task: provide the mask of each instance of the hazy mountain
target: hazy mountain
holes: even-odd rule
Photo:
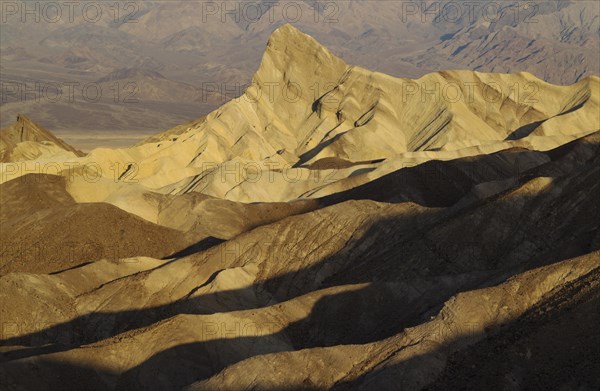
[[[203,115],[242,93],[258,66],[267,38],[278,26],[289,22],[318,39],[347,62],[399,77],[417,78],[431,72],[449,69],[466,69],[487,72],[513,73],[526,71],[547,82],[558,84],[570,84],[600,73],[600,32],[598,3],[591,1],[523,2],[458,1],[420,2],[354,0],[341,2],[320,1],[231,3],[202,2],[173,4],[147,2],[117,3],[117,8],[102,4],[102,15],[92,23],[89,15],[84,18],[82,7],[76,8],[70,21],[67,8],[57,22],[49,23],[51,16],[44,14],[38,22],[9,13],[1,27],[0,47],[4,53],[11,47],[23,47],[29,55],[2,55],[2,83],[19,83],[30,88],[32,83],[92,83],[110,73],[122,68],[140,68],[160,72],[166,79],[163,87],[138,85],[139,98],[135,104],[114,100],[111,91],[103,91],[103,105],[84,100],[69,107],[43,97],[34,102],[26,98],[2,97],[2,127],[25,106],[25,112],[47,127],[54,129],[69,140],[81,139],[84,131],[110,132],[151,133]],[[185,83],[200,91],[217,86],[218,94],[203,92],[198,100],[191,99],[176,83]],[[130,115],[128,122],[118,120],[116,114],[131,111],[142,115]],[[47,2],[39,2],[40,11]]]

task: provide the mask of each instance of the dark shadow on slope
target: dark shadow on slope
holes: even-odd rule
[[[600,388],[600,362],[596,359],[600,354],[600,334],[596,331],[600,320],[600,269],[598,268],[546,295],[540,302],[517,319],[487,330],[488,337],[474,343],[467,336],[445,343],[433,352],[369,372],[357,379],[336,384],[335,390],[393,390],[418,387],[429,391],[456,390],[492,390],[521,389],[533,390],[566,389],[594,390]],[[441,374],[432,373],[428,368],[434,368],[445,356],[449,356]]]
[[[353,171],[348,177],[349,178],[350,178],[354,176],[365,174],[371,172],[375,170],[376,169],[372,167],[370,168],[364,168]]]
[[[407,302],[406,295],[399,292],[393,284],[378,284],[363,287],[357,290],[329,294],[316,301],[307,317],[278,332],[273,332],[274,324],[267,324],[250,322],[245,324],[199,323],[204,335],[218,337],[210,341],[179,345],[157,353],[141,364],[125,372],[119,377],[116,389],[123,390],[177,390],[186,385],[210,377],[230,365],[256,355],[295,350],[319,346],[332,346],[341,344],[373,342],[396,334],[399,326],[407,327],[406,320],[428,308],[423,300],[417,299]],[[4,369],[13,372],[15,367],[28,365],[13,361],[25,357],[18,351],[4,353]],[[49,362],[49,368],[44,365],[44,372],[56,370],[59,377],[68,372],[67,364]],[[82,389],[93,389],[98,377],[89,375],[88,381],[80,380],[76,385]],[[36,356],[61,351],[54,346],[31,349]],[[356,324],[356,311],[360,312],[361,318],[367,320]],[[131,341],[122,348],[135,348],[136,341]],[[111,383],[97,389],[114,389]],[[446,296],[436,287],[439,296]],[[418,323],[414,320],[407,325],[413,325]],[[67,389],[74,389],[68,383]],[[254,332],[260,335],[250,336]]]
[[[544,152],[532,151],[520,148],[513,148],[486,155],[481,155],[456,159],[448,161],[430,161],[411,167],[402,168],[367,183],[342,192],[320,198],[319,201],[326,206],[350,200],[370,199],[375,201],[391,203],[412,202],[428,207],[449,207],[455,204],[478,184],[509,179],[513,179],[516,186],[522,178],[540,175],[538,168],[545,167],[543,175],[555,177],[584,166],[589,159],[599,154],[600,148],[600,137],[597,133],[573,141],[555,149]],[[552,166],[566,165],[568,170],[552,169]],[[572,163],[565,163],[564,160],[572,160]]]
[[[512,132],[510,135],[506,137],[505,141],[513,141],[518,140],[524,138],[528,136],[532,133],[541,125],[545,122],[553,118],[556,118],[576,111],[584,106],[587,101],[587,98],[585,101],[555,116],[551,117],[524,125]]]
[[[36,374],[32,375],[32,364],[27,362],[13,362],[0,364],[0,388],[4,390],[60,391],[106,391],[115,389],[113,385],[120,374],[103,368],[93,367],[43,356],[36,359]],[[45,380],[40,384],[40,379]]]
[[[200,252],[205,251],[213,247],[226,241],[226,240],[221,239],[213,237],[207,237],[192,245],[186,248],[176,252],[161,259],[166,260],[176,258],[181,258]]]
[[[518,140],[524,138],[528,136],[532,133],[542,124],[548,120],[544,119],[545,120],[536,121],[522,126],[514,131],[508,136],[506,137],[505,141],[513,141]]]
[[[513,178],[519,179],[520,170],[527,169],[531,165],[530,161],[543,161],[543,153],[519,149],[512,149],[489,155],[483,155],[458,159],[450,161],[429,161],[416,166],[403,168],[352,189],[321,198],[322,205],[331,205],[349,200],[371,199],[375,201],[392,203],[413,202],[423,206],[432,207],[448,207],[453,205],[463,197],[475,186],[480,183]]]
[[[585,156],[592,155],[598,155],[600,150],[600,131],[596,131],[590,135],[545,152],[554,162],[564,158],[577,158],[581,159],[581,155]]]
[[[600,269],[596,269],[587,275],[567,284],[557,292],[551,295],[515,322],[495,335],[451,356],[445,371],[428,390],[467,389],[475,390],[485,388],[485,384],[496,384],[499,390],[504,383],[507,388],[516,383],[521,389],[600,389],[600,360],[600,334],[596,328],[600,323]],[[493,360],[487,359],[493,351]]]
[[[586,253],[600,248],[598,197],[600,179],[598,164],[592,162],[580,170],[580,174],[560,180],[538,195],[522,195],[504,199],[502,194],[461,210],[430,211],[423,215],[407,215],[378,221],[348,243],[342,251],[301,270],[286,273],[256,284],[252,288],[261,298],[254,307],[230,305],[217,311],[206,311],[208,302],[241,303],[235,299],[248,293],[248,289],[223,292],[185,299],[157,307],[113,313],[94,313],[17,338],[4,338],[2,345],[9,346],[24,345],[22,349],[14,350],[8,360],[38,355],[42,352],[70,350],[84,344],[96,342],[129,330],[138,329],[179,314],[198,314],[239,310],[265,306],[272,298],[281,302],[321,288],[375,281],[395,283],[414,280],[466,276],[462,283],[454,283],[438,299],[420,306],[414,316],[397,320],[393,311],[389,329],[379,329],[376,324],[369,332],[359,333],[366,328],[362,321],[346,329],[336,327],[332,322],[357,316],[351,307],[344,307],[328,315],[311,316],[287,329],[287,333],[297,342],[295,347],[328,346],[337,342],[350,343],[354,341],[364,342],[399,332],[413,322],[419,322],[428,314],[435,314],[441,304],[455,292],[498,284],[511,276],[529,269]],[[321,300],[317,305],[319,314],[326,314],[341,304],[334,298]],[[375,312],[385,309],[388,304],[384,298],[381,306],[365,298]],[[320,327],[336,331],[325,335],[317,333],[310,336],[310,331]],[[212,253],[220,250],[218,246],[207,250]],[[202,260],[206,253],[192,255]],[[567,189],[561,194],[560,189],[559,185]],[[302,339],[307,332],[310,338]],[[360,302],[360,297],[350,300]]]
[[[301,166],[301,167],[312,170],[335,170],[339,169],[350,168],[359,165],[370,165],[380,163],[387,159],[377,159],[365,161],[351,161],[335,157],[325,157],[327,158],[322,158],[314,162],[309,165]]]
[[[273,299],[281,302],[318,289],[342,285],[378,281],[398,282],[447,276],[468,276],[462,284],[454,284],[454,289],[466,290],[498,283],[513,275],[535,267],[587,253],[600,247],[598,232],[600,217],[596,199],[600,197],[600,186],[595,186],[593,193],[586,190],[590,183],[600,183],[599,167],[571,180],[567,195],[555,194],[550,188],[538,196],[503,198],[485,201],[467,211],[462,210],[455,215],[450,211],[432,215],[399,217],[378,221],[364,233],[348,242],[342,251],[325,259],[319,259],[309,267],[268,279],[251,287],[259,297],[256,305],[249,307],[237,298],[247,296],[248,289],[221,292],[187,299],[156,307],[112,313],[98,312],[79,317],[71,321],[20,337],[4,339],[2,345],[24,345],[23,351],[18,353],[21,357],[37,354],[37,346],[47,343],[62,346],[66,350],[105,339],[126,331],[144,327],[178,314],[204,314],[262,307]],[[224,307],[213,307],[218,302],[231,303]],[[401,323],[390,332],[396,332],[407,324]],[[580,203],[577,209],[573,208],[573,199]],[[440,303],[451,295],[451,288]],[[208,251],[219,252],[219,246]]]
[[[119,382],[117,389],[124,390],[177,390],[196,381],[208,378],[231,365],[257,355],[298,350],[300,349],[345,344],[359,344],[377,341],[394,335],[404,328],[421,322],[416,320],[427,307],[425,302],[407,302],[406,297],[395,292],[393,286],[381,284],[376,286],[367,286],[358,290],[335,293],[323,297],[316,302],[307,317],[291,324],[279,332],[269,332],[276,325],[250,322],[202,324],[202,327],[209,325],[206,330],[221,338],[210,341],[179,345],[156,354],[142,364],[124,373]],[[248,336],[249,332],[258,331],[265,334],[257,336]],[[225,340],[224,335],[236,337]],[[160,372],[160,376],[153,375]]]
[[[515,382],[526,389],[548,389],[560,384],[571,389],[597,389],[599,380],[595,375],[600,368],[596,358],[600,351],[600,335],[596,331],[600,314],[597,310],[600,303],[600,268],[591,272],[546,295],[538,304],[518,318],[486,329],[487,337],[483,339],[467,330],[460,337],[448,340],[441,334],[442,342],[434,351],[370,371],[355,379],[338,382],[332,389],[339,390],[393,390],[420,387],[431,390],[463,389],[467,390],[504,389]],[[68,390],[84,389],[97,390],[178,390],[197,381],[209,378],[232,364],[257,355],[289,351],[312,346],[331,346],[351,343],[347,337],[340,335],[336,338],[327,328],[332,325],[326,322],[318,325],[325,334],[315,333],[310,325],[323,316],[322,309],[331,307],[325,301],[338,305],[340,301],[351,304],[358,293],[363,292],[361,300],[368,299],[370,292],[368,287],[360,290],[327,296],[318,301],[307,318],[297,323],[306,325],[304,337],[309,343],[290,345],[287,338],[298,324],[293,324],[283,331],[255,336],[245,336],[242,328],[221,330],[221,334],[234,332],[238,335],[230,339],[218,338],[211,341],[179,345],[156,354],[141,364],[125,372],[121,375],[80,365],[54,360],[49,357],[41,357],[42,376],[31,375],[29,364],[22,362],[10,362],[0,368],[5,385],[18,384],[28,389],[47,390],[63,389]],[[275,388],[279,390],[294,389],[317,390],[323,388],[311,383],[304,383]],[[450,358],[441,373],[436,369],[437,363],[446,356]],[[42,385],[27,387],[41,377],[49,380]],[[367,339],[357,343],[365,343],[372,339]],[[377,315],[371,311],[366,316]]]
[[[453,235],[451,231],[447,237],[435,238],[427,239],[427,237],[423,237],[423,232],[432,232],[429,225],[425,225],[419,228],[414,226],[414,221],[407,219],[404,224],[410,225],[410,231],[416,231],[411,234],[405,231],[398,231],[398,221],[382,221],[372,228],[361,238],[355,240],[357,246],[363,246],[364,239],[373,239],[369,236],[378,236],[387,238],[388,240],[383,248],[389,247],[388,256],[415,254],[427,253],[436,258],[440,258],[440,252],[452,253],[459,249],[458,247],[444,244],[446,242],[453,242],[458,243],[465,242],[465,232],[458,227]],[[279,286],[278,281],[283,281],[288,282],[289,278],[285,275],[272,281],[268,281],[263,284],[266,287],[275,287]],[[476,255],[489,258],[494,257],[495,249],[488,249],[488,252],[481,251]],[[508,216],[503,216],[502,212],[493,214],[493,208],[489,213],[491,218],[501,218],[506,220]],[[369,278],[362,278],[355,281],[346,281],[343,283],[351,283],[368,282]],[[427,243],[434,241],[440,243],[439,248],[433,248]],[[519,213],[514,218],[516,222],[505,221],[504,224],[516,224],[520,218]],[[372,243],[374,249],[382,243],[373,240],[365,240]],[[543,228],[534,227],[530,230],[534,232],[545,232]],[[587,214],[587,216],[593,216],[597,214],[597,210],[593,208]],[[515,233],[523,235],[523,227],[520,232],[517,226],[512,229]],[[451,265],[457,260],[450,257],[445,256],[444,259],[451,261]],[[452,219],[451,209],[444,219]],[[349,262],[355,268],[362,262]],[[289,277],[293,277],[297,274],[301,276],[304,273],[291,273]],[[314,273],[307,269],[306,274],[311,277]],[[477,243],[470,243],[467,248],[477,246]],[[510,212],[510,202],[505,207],[509,208],[504,212]],[[402,248],[402,253],[393,254],[400,248]],[[565,215],[572,215],[572,211],[565,211]],[[459,219],[457,225],[463,224],[464,220]],[[367,276],[373,276],[373,271],[364,275]],[[361,252],[368,252],[370,249],[361,249]],[[470,270],[471,265],[466,265],[466,270]],[[489,219],[481,223],[487,224]],[[278,299],[286,299],[286,297],[278,297]],[[437,224],[436,220],[430,224]],[[393,268],[396,263],[391,263]],[[329,260],[325,260],[321,263],[325,263]],[[523,225],[519,221],[518,225]],[[244,309],[242,308],[232,308],[235,309]],[[464,213],[461,209],[460,213]],[[465,248],[464,244],[461,248]],[[457,265],[453,265],[455,269]],[[303,292],[296,292],[300,294]]]
[[[336,135],[330,139],[322,142],[310,150],[306,152],[300,156],[298,162],[292,167],[295,168],[301,166],[316,156],[324,149],[333,143],[347,132],[343,132]]]
[[[447,207],[454,204],[480,183],[511,178],[517,178],[529,169],[531,165],[538,164],[549,169],[535,171],[535,175],[554,176],[564,173],[552,169],[553,163],[546,164],[536,159],[553,159],[574,160],[569,164],[575,167],[582,164],[577,157],[573,158],[569,155],[593,155],[598,153],[598,138],[593,135],[572,142],[549,152],[535,152],[519,149],[508,150],[489,155],[464,158],[446,162],[432,161],[413,167],[409,167],[393,172],[364,185],[330,196],[315,200],[315,204],[305,208],[304,212],[353,199],[369,199],[389,203],[411,202],[430,207]],[[205,250],[216,244],[218,240],[210,239],[200,242],[184,248],[173,246],[169,255],[159,254],[160,258],[180,257]],[[0,185],[3,189],[24,183],[43,185],[45,182],[32,174]],[[118,245],[119,258],[153,254],[137,250],[130,243],[126,246]],[[3,243],[2,254],[6,258],[6,249],[21,249],[22,245],[13,247],[13,243]],[[104,254],[112,246],[99,246],[97,253]],[[56,268],[53,272],[77,266],[71,263]],[[58,186],[64,194],[64,184],[53,181],[54,187]],[[29,256],[34,251],[21,251],[21,256]],[[89,247],[87,241],[81,246],[81,253]],[[162,240],[149,241],[154,246]],[[108,256],[114,258],[114,248]],[[89,262],[90,256],[81,258]],[[166,228],[156,226],[157,229],[166,230]],[[57,246],[42,246],[52,249]],[[172,246],[173,242],[169,240],[169,245],[164,247]],[[94,238],[98,236],[96,228]],[[113,227],[114,223],[107,226]],[[116,243],[111,240],[111,245]]]
[[[55,353],[63,351],[70,350],[69,345],[55,344],[51,344],[47,345],[47,339],[40,339],[40,346],[31,347],[25,348],[19,348],[3,352],[0,356],[0,366],[3,363],[21,359],[31,357]],[[35,340],[36,336],[31,339],[31,345],[36,345]]]
[[[59,274],[63,272],[73,270],[89,265],[93,263],[94,262],[85,262],[80,264],[79,264],[65,269],[50,273],[47,274],[50,275],[54,275]]]

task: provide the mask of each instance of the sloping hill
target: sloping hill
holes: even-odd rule
[[[0,129],[0,162],[8,162],[28,160],[59,155],[71,157],[79,157],[84,156],[82,152],[77,150],[63,141],[56,137],[46,129],[35,123],[25,116],[20,114],[14,124],[6,128]]]
[[[111,150],[99,148],[76,162],[100,168],[102,193],[77,175],[67,188],[78,201],[107,201],[132,196],[125,179],[116,183],[113,177],[134,179],[135,185],[145,190],[165,194],[184,194],[191,191],[202,192],[210,196],[244,202],[284,202],[299,198],[323,196],[344,190],[401,168],[431,160],[443,160],[491,153],[511,148],[549,150],[600,129],[599,109],[600,79],[591,77],[570,86],[554,86],[525,73],[513,75],[455,71],[433,73],[416,80],[395,78],[346,64],[312,38],[289,25],[284,25],[273,33],[252,84],[240,98],[230,101],[204,118],[173,129],[131,148]],[[325,159],[341,159],[346,164],[328,169],[313,169]],[[19,175],[21,171],[3,174],[3,181]],[[118,207],[134,203],[122,201]]]
[[[13,304],[3,307],[3,316],[17,324],[3,340],[5,361],[0,368],[9,384],[32,382],[52,388],[60,382],[65,387],[95,387],[99,389],[238,389],[325,388],[391,390],[400,382],[407,389],[420,389],[438,378],[441,387],[468,377],[468,368],[459,367],[461,377],[445,380],[444,370],[455,371],[453,362],[464,362],[471,345],[484,347],[510,330],[528,330],[520,319],[541,306],[549,307],[550,316],[565,319],[568,306],[554,305],[572,285],[590,281],[600,266],[598,142],[590,137],[548,153],[549,159],[514,176],[506,165],[517,161],[492,157],[479,161],[480,174],[469,177],[481,181],[479,189],[446,207],[430,208],[408,202],[392,203],[342,200],[325,208],[292,216],[255,228],[208,249],[162,264],[142,257],[127,268],[108,268],[105,260],[49,276],[15,273],[0,277],[0,295]],[[439,162],[439,172],[454,173],[443,186],[453,194],[464,182],[457,173],[469,171],[464,161]],[[504,174],[510,181],[497,192],[485,189],[501,179]],[[575,365],[573,355],[563,355],[556,365]],[[582,370],[581,384],[594,384],[590,371]],[[378,187],[362,191],[363,198],[380,196]],[[543,373],[546,366],[529,366],[529,374]],[[75,369],[87,376],[74,378],[66,375]],[[584,284],[586,293],[595,294],[597,286]],[[405,181],[405,188],[418,188],[419,182]],[[584,368],[594,365],[589,355]],[[542,350],[539,360],[550,360]],[[32,376],[30,367],[39,368]]]

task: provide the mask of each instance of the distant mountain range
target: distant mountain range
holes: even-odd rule
[[[0,47],[2,54],[1,80],[4,86],[1,109],[3,126],[7,126],[17,113],[23,112],[69,139],[90,131],[150,134],[207,113],[243,91],[259,64],[267,37],[280,25],[289,22],[316,38],[347,62],[396,76],[415,78],[434,71],[461,69],[506,73],[526,71],[545,81],[556,84],[571,84],[588,76],[600,74],[600,5],[594,1],[493,2],[489,1],[327,1],[304,0],[272,2],[187,2],[150,2],[120,3],[116,9],[103,4],[101,17],[92,24],[78,7],[71,23],[65,11],[57,23],[49,23],[43,6],[52,2],[38,2],[42,16],[37,24],[31,15],[23,24],[19,8],[15,14],[4,9]],[[14,93],[14,85],[34,90],[35,82],[53,92],[52,84],[59,83],[62,87],[60,100],[49,93],[27,94]],[[99,86],[101,93],[98,99],[96,85],[83,91],[84,85],[110,79],[112,84]],[[65,83],[79,83],[71,102]]]

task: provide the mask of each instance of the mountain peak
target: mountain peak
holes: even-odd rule
[[[0,130],[0,161],[5,162],[9,159],[11,154],[18,144],[24,142],[34,142],[38,143],[51,142],[61,149],[72,152],[77,156],[83,156],[82,152],[74,148],[55,136],[45,128],[37,124],[23,114],[18,114],[16,122],[9,126]]]
[[[11,127],[7,128],[11,137],[14,137],[17,142],[28,141],[40,141],[52,139],[53,135],[49,131],[34,122],[24,114],[17,114],[16,122]]]
[[[344,61],[334,55],[330,51],[311,36],[302,32],[290,24],[285,24],[276,29],[270,36],[261,64],[254,78],[254,83],[259,86],[270,85],[267,83],[295,83],[304,89],[317,83],[324,85],[331,82],[337,82],[348,66]]]
[[[270,36],[267,45],[266,51],[284,51],[290,55],[307,56],[312,56],[319,54],[323,57],[327,57],[331,60],[334,60],[342,61],[335,56],[323,45],[311,36],[305,33],[288,23],[277,28]]]
[[[268,46],[273,42],[285,42],[296,39],[302,39],[311,40],[315,42],[317,41],[309,35],[304,33],[289,23],[287,23],[280,26],[271,33],[269,40]]]

